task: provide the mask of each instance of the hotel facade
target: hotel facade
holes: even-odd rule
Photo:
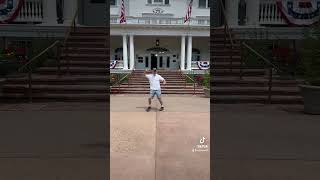
[[[209,42],[210,36],[210,25],[217,28],[222,27],[224,23],[224,17],[219,2],[223,3],[228,24],[238,36],[239,39],[298,39],[303,37],[303,27],[290,27],[277,9],[276,0],[197,0],[193,1],[191,18],[189,22],[184,23],[184,18],[190,1],[186,0],[124,0],[126,23],[120,23],[121,0],[110,0],[110,7],[110,56],[112,71],[130,71],[136,69],[148,69],[152,68],[188,71],[198,69],[207,69],[210,58]],[[12,41],[41,37],[50,38],[64,38],[66,30],[70,24],[75,14],[77,26],[106,26],[107,9],[106,0],[25,0],[17,16],[12,22],[1,25],[0,34],[2,41],[1,46],[5,46]],[[5,8],[7,4],[2,4],[0,8]]]

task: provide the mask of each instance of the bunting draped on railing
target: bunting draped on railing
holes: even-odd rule
[[[110,69],[114,69],[116,66],[118,61],[116,60],[114,60],[110,62]]]
[[[20,10],[24,3],[24,0],[0,0],[0,24],[7,23],[9,23],[15,20],[17,17],[20,11]]]
[[[200,70],[208,70],[210,68],[210,64],[209,61],[199,61],[198,60],[197,65]]]
[[[319,16],[320,0],[277,0],[277,6],[282,16],[286,21],[287,23],[291,25],[306,26],[314,24],[319,21]]]

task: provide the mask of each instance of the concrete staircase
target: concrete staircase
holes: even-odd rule
[[[32,84],[33,100],[38,101],[107,101],[109,96],[109,61],[108,51],[109,47],[109,40],[106,44],[106,37],[109,37],[109,31],[104,27],[98,28],[100,27],[88,28],[83,27],[77,28],[71,33],[67,43],[68,48],[64,48],[61,55],[61,75],[57,75],[57,66],[41,67],[32,75],[33,80]],[[22,77],[8,78],[3,87],[3,98],[6,100],[10,100],[19,101],[28,99],[28,78],[24,76]],[[68,72],[68,67],[70,68]]]
[[[197,95],[201,95],[204,93],[202,87],[196,85],[194,89],[193,83],[186,83],[186,80],[184,76],[180,71],[166,70],[160,70],[159,69],[158,74],[165,78],[167,83],[166,85],[161,85],[162,90],[162,94],[178,94],[183,95],[187,94],[191,95],[193,94]],[[142,70],[135,70],[131,75],[129,78],[129,85],[128,82],[121,84],[120,87],[116,86],[112,87],[111,92],[115,94],[149,94],[150,90],[150,88],[148,80],[144,75],[144,71]]]
[[[242,72],[244,78],[240,79],[241,55],[241,43],[235,40],[232,59],[229,55],[232,53],[230,40],[227,38],[225,43],[224,33],[223,29],[215,29],[211,31],[211,38],[210,42],[213,62],[213,75],[214,77],[211,81],[211,96],[213,99],[214,103],[268,103],[269,82],[267,72],[266,70],[260,68],[256,69],[245,67]],[[297,85],[299,81],[292,79],[284,79],[279,76],[273,76],[271,103],[286,104],[295,104],[302,103],[302,99]],[[232,32],[232,38],[235,39],[235,36]]]

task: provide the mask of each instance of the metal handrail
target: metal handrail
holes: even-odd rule
[[[266,63],[269,65],[268,80],[268,102],[271,103],[272,97],[273,78],[273,69],[275,69],[279,72],[283,72],[283,71],[269,60],[263,56],[251,47],[244,42],[241,43],[242,46],[247,48],[248,49],[261,59]],[[240,75],[240,79],[242,79],[242,74],[243,62],[243,58],[241,58],[241,68],[240,66],[241,71]]]
[[[127,78],[128,78],[128,86],[130,86],[129,80],[129,76],[133,73],[129,73],[124,76],[119,80],[112,85],[114,86],[118,86],[118,93],[120,93],[121,85],[122,82]]]
[[[37,55],[30,60],[25,64],[18,69],[18,72],[20,72],[27,67],[33,62],[39,58],[41,56],[47,52],[54,47],[60,44],[60,41],[58,40],[56,41],[48,47],[42,51]]]
[[[234,44],[230,29],[226,15],[225,9],[223,5],[223,1],[221,0],[220,0],[220,4],[223,14],[225,23],[224,21],[224,31],[225,35],[224,40],[224,47],[226,46],[227,36],[226,34],[228,34],[231,47],[230,60],[230,70],[232,73],[233,56],[234,50],[233,52],[234,46]]]
[[[68,27],[68,31],[66,33],[63,45],[65,49],[65,51],[64,52],[66,57],[68,56],[68,49],[67,42],[69,38],[72,31],[76,26],[76,21],[75,23],[78,14],[78,10],[80,9],[77,8],[72,20],[69,29]],[[68,63],[67,61],[67,73],[69,73],[70,67],[70,62],[69,58],[65,58],[67,59]]]
[[[263,60],[264,62],[271,66],[275,69],[280,72],[281,72],[283,71],[269,60],[263,56],[247,44],[244,42],[242,42],[242,45],[248,49]]]
[[[195,94],[196,81],[194,79],[194,72],[193,75],[193,79],[187,75],[186,74],[184,75],[185,79],[185,87],[186,89],[186,82],[187,80],[186,79],[188,79],[192,81],[193,85],[193,94]]]
[[[72,29],[76,27],[76,25],[75,21],[78,14],[78,8],[77,8],[72,20],[67,32],[66,31],[66,35],[64,41],[64,45],[66,45],[67,40],[68,40],[71,33]]]
[[[33,71],[32,67],[30,67],[33,62],[35,61],[44,54],[46,53],[53,48],[57,46],[57,55],[56,59],[58,63],[58,74],[60,74],[60,52],[61,54],[60,49],[61,51],[60,47],[61,47],[60,41],[56,41],[48,47],[42,51],[21,67],[18,70],[18,72],[20,72],[24,69],[27,68],[28,78],[28,96],[29,102],[32,102],[32,93],[33,95],[32,88],[32,75]]]
[[[227,31],[228,31],[229,39],[230,42],[232,47],[233,47],[234,43],[233,45],[233,40],[231,34],[231,33],[227,19],[225,9],[223,5],[223,1],[221,0],[220,1],[220,3],[224,18],[225,22],[224,25]]]

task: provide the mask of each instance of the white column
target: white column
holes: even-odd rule
[[[180,59],[181,57],[180,61],[181,65],[180,63],[181,70],[185,70],[185,47],[186,49],[185,44],[185,38],[187,38],[183,35],[181,38],[181,52]]]
[[[130,35],[130,70],[133,70],[134,68],[135,59],[134,44],[134,36],[132,35]]]
[[[72,22],[74,16],[78,7],[77,0],[64,0],[64,5],[63,9],[64,17],[64,24],[66,25],[70,25]],[[77,22],[77,17],[76,19],[76,24]],[[54,0],[50,0],[52,1]]]
[[[226,0],[225,7],[226,16],[228,23],[229,26],[238,26],[238,12],[239,0]],[[255,0],[257,1],[259,0]]]
[[[188,36],[188,40],[187,55],[187,70],[191,70],[192,53],[192,36]]]
[[[128,52],[127,47],[127,35],[123,35],[123,65],[124,65],[123,69],[126,70],[128,69],[128,54],[127,50]]]
[[[259,9],[260,1],[256,0],[247,0],[247,6],[246,10],[247,16],[247,25],[256,26],[260,25],[259,24]]]
[[[43,19],[43,23],[41,24],[48,25],[54,25],[58,24],[57,19],[58,19],[57,16],[56,5],[56,1],[50,0],[44,0],[43,3],[43,8],[44,6],[43,12],[44,10],[43,14],[44,18]]]

